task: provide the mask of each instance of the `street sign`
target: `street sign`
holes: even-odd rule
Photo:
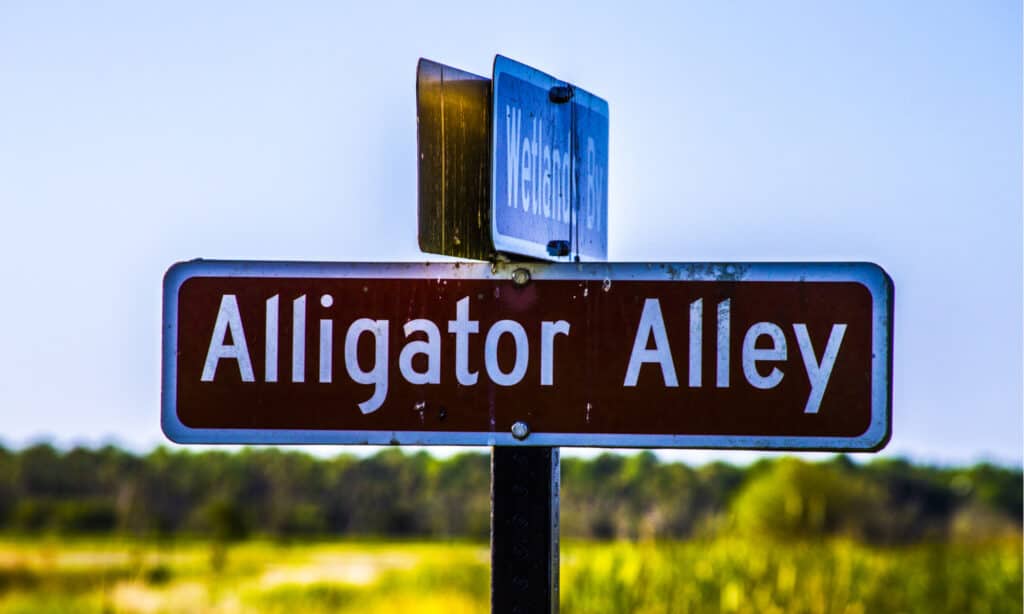
[[[183,443],[343,443],[875,450],[885,445],[890,433],[892,281],[873,264],[731,264],[483,263],[371,264],[196,261],[173,265],[164,280],[162,425],[167,437]]]
[[[599,261],[607,259],[608,158],[609,110],[606,101],[582,89],[501,55],[495,57],[492,83],[493,93],[491,220],[494,246],[500,251],[547,260],[568,260]]]

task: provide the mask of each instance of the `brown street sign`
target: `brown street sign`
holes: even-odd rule
[[[196,261],[174,264],[164,279],[162,426],[169,439],[185,443],[331,443],[872,450],[883,448],[891,432],[892,280],[874,264],[434,263],[405,264]]]

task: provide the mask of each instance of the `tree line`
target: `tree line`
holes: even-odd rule
[[[285,539],[337,536],[431,537],[485,539],[489,531],[489,456],[475,451],[440,459],[423,452],[408,454],[393,448],[362,458],[346,454],[327,459],[279,449],[247,449],[237,452],[157,449],[141,456],[114,447],[59,449],[42,443],[16,451],[0,447],[0,531],[16,534],[123,534],[161,538],[192,536],[232,540],[254,535]],[[982,463],[966,467],[922,466],[897,458],[858,463],[843,455],[815,464],[790,457],[765,459],[744,467],[718,462],[696,467],[660,460],[649,451],[631,455],[603,454],[592,459],[562,458],[561,530],[564,537],[611,539],[686,538],[729,530],[792,537],[846,535],[874,543],[905,543],[923,540],[975,539],[1020,532],[1022,515],[1022,469]]]

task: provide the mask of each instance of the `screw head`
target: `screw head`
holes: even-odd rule
[[[526,285],[530,281],[531,277],[530,273],[527,269],[523,268],[516,268],[512,273],[512,280],[515,285],[520,286]]]
[[[517,421],[511,426],[511,431],[514,437],[519,440],[524,440],[529,434],[529,428],[526,423],[521,421]]]
[[[573,98],[574,94],[574,89],[571,84],[552,86],[549,91],[549,99],[552,103],[559,104],[564,104]]]

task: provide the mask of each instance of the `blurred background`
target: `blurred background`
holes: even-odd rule
[[[187,449],[167,443],[159,429],[160,283],[168,265],[193,258],[361,261],[423,260],[416,244],[415,66],[423,56],[488,77],[496,52],[523,61],[605,97],[611,109],[609,178],[610,258],[619,261],[874,261],[895,280],[894,437],[877,456],[785,455],[726,451],[566,451],[563,466],[562,606],[564,612],[756,612],[1021,611],[1022,323],[1022,10],[1020,2],[855,3],[514,3],[244,3],[0,3],[0,404],[0,611],[487,611],[488,460],[484,449],[377,450],[373,448]]]

